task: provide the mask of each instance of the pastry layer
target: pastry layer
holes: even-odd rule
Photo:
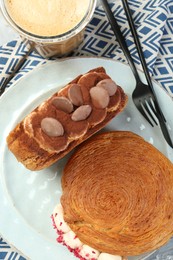
[[[106,73],[104,68],[100,67],[90,71],[88,73],[79,76],[58,92],[41,104],[22,120],[9,134],[7,138],[8,147],[15,156],[19,162],[23,163],[29,170],[40,170],[49,166],[58,160],[63,157],[75,147],[102,128],[114,117],[123,110],[127,102],[127,97],[123,90],[120,86],[116,86],[114,95],[108,96],[107,91],[100,87],[101,93],[106,93],[106,97],[109,102],[105,108],[105,99],[97,94],[92,99],[91,97],[90,90],[102,81],[110,78]],[[77,97],[77,103],[76,103],[76,95]],[[82,112],[82,119],[81,116],[81,110]],[[98,92],[98,86],[96,90]],[[98,101],[100,102],[98,107]]]
[[[173,234],[173,209],[172,205],[173,197],[173,166],[171,162],[153,146],[147,142],[142,137],[130,132],[116,131],[96,135],[79,146],[77,150],[68,161],[65,167],[62,178],[62,187],[63,193],[61,198],[61,202],[64,212],[64,219],[82,242],[102,252],[119,255],[136,255],[151,251],[163,245],[170,239]]]
[[[53,226],[57,233],[57,242],[67,247],[70,252],[71,252],[77,257],[81,260],[127,260],[126,258],[116,255],[112,255],[105,253],[103,253],[82,243],[77,236],[70,228],[64,220],[63,214],[63,210],[61,204],[58,204],[55,208],[52,215]]]

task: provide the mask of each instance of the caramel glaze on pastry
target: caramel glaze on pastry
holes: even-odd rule
[[[10,132],[7,138],[7,143],[9,148],[20,162],[24,164],[29,170],[40,170],[49,166],[64,156],[75,147],[102,128],[115,116],[124,109],[127,102],[127,97],[122,88],[113,81],[110,78],[106,73],[104,68],[100,67],[89,71],[88,73],[79,76],[40,105],[27,116]]]
[[[61,198],[61,202],[64,212],[64,220],[76,234],[82,242],[102,252],[121,255],[136,255],[156,249],[166,243],[173,234],[173,166],[171,162],[153,146],[137,135],[130,132],[113,131],[96,135],[79,146],[77,150],[69,160],[65,167],[62,178],[62,187],[63,193]]]

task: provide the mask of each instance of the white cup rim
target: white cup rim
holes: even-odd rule
[[[3,0],[1,2],[0,0],[0,5],[2,12],[2,13],[7,21],[11,26],[13,28],[23,37],[31,41],[41,43],[59,43],[67,40],[73,37],[84,29],[89,22],[90,21],[95,9],[97,0],[90,0],[89,6],[86,14],[82,20],[72,29],[65,33],[53,36],[41,36],[34,34],[28,32],[23,29],[16,24],[15,23],[9,15],[5,5],[5,1]]]

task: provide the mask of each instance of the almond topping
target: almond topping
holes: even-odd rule
[[[67,113],[71,113],[73,110],[73,105],[69,99],[65,97],[56,97],[52,100],[52,104],[58,109]]]
[[[74,83],[72,84],[71,85],[71,86],[68,91],[68,96],[70,100],[75,106],[79,106],[83,105],[83,98],[80,86],[78,84]]]
[[[41,128],[43,131],[43,132],[49,136],[53,137],[62,136],[64,134],[64,130],[62,124],[57,120],[51,117],[47,117],[43,119],[42,118],[41,124]]]
[[[92,110],[92,107],[89,105],[83,105],[79,107],[73,112],[71,119],[72,118],[73,121],[78,121],[85,120],[90,114]]]
[[[108,92],[109,96],[112,96],[116,93],[117,89],[117,84],[111,79],[105,79],[103,80],[102,80],[99,82],[98,83],[96,86],[104,88]]]
[[[92,101],[93,105],[97,108],[102,108],[102,109],[107,107],[109,103],[109,99],[110,100],[108,92],[103,88],[101,88],[97,86],[94,87],[90,89],[90,94]]]

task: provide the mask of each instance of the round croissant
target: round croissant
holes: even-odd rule
[[[63,194],[61,198],[61,202],[64,210],[64,218],[71,228],[77,235],[82,242],[102,252],[121,255],[137,255],[158,248],[167,242],[173,233],[173,166],[171,162],[153,146],[137,135],[130,132],[113,131],[97,135],[93,137],[80,146],[67,163],[62,178],[62,184]]]

